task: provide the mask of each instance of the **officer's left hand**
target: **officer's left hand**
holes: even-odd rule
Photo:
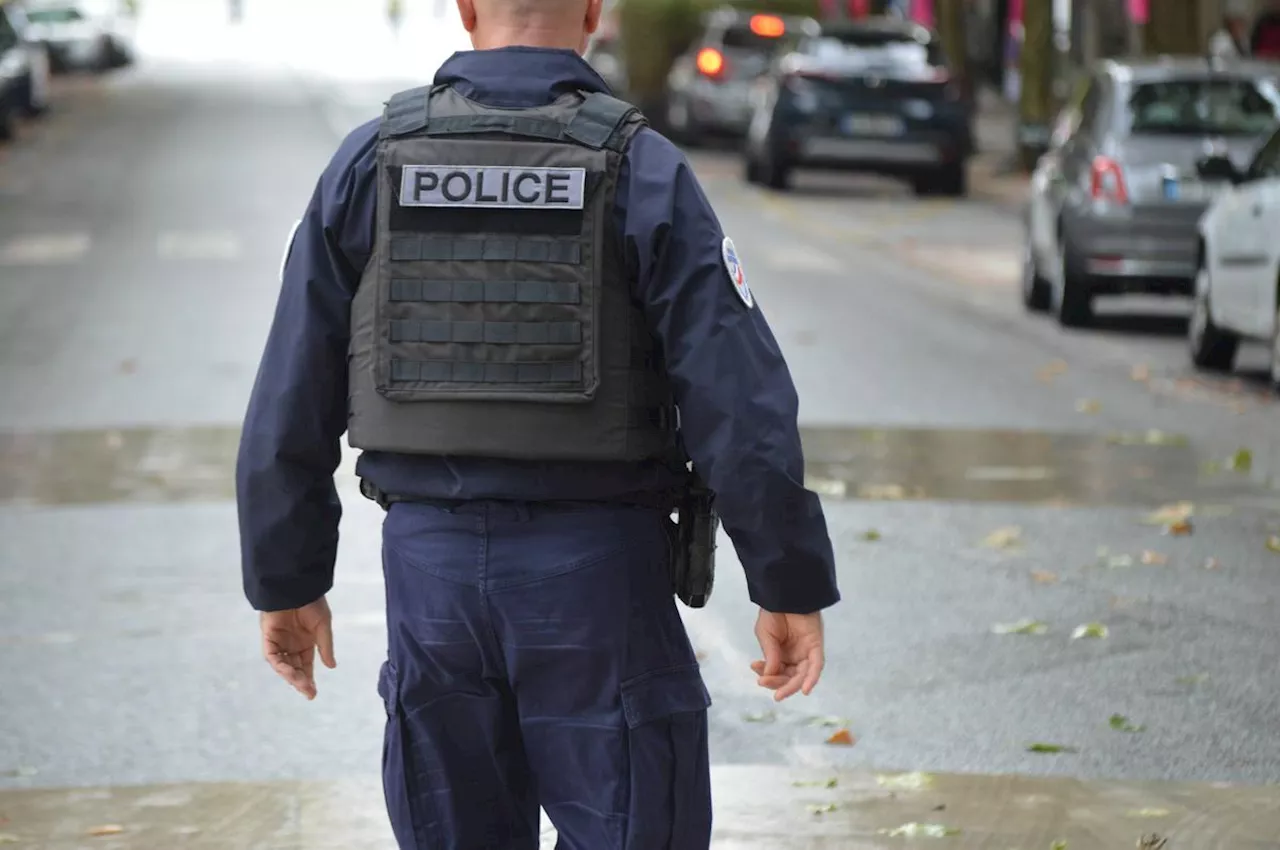
[[[263,612],[260,618],[264,657],[276,673],[309,700],[315,699],[317,692],[313,672],[314,657],[318,647],[322,662],[331,669],[335,667],[331,615],[326,599],[322,598],[301,608],[275,612]]]

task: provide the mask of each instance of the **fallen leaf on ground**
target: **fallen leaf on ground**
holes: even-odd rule
[[[834,716],[819,716],[810,719],[809,725],[824,727],[843,727],[848,726],[850,721],[846,718]]]
[[[1265,545],[1268,550],[1274,553],[1280,554],[1280,535],[1272,535],[1268,537]]]
[[[880,774],[876,776],[877,782],[883,787],[899,790],[920,790],[931,786],[934,781],[934,775],[917,771],[899,774]]]
[[[16,844],[21,840],[18,836],[6,833],[0,833],[0,844]]]
[[[1177,684],[1191,686],[1198,685],[1206,682],[1209,678],[1208,674],[1200,673],[1201,674],[1187,675],[1178,677],[1174,680]]]
[[[1151,550],[1144,550],[1141,555],[1140,560],[1145,565],[1162,565],[1168,563],[1168,556]]]
[[[98,837],[121,834],[125,831],[123,826],[115,824],[108,824],[91,828],[87,832],[88,835]]]
[[[1165,850],[1169,840],[1156,834],[1143,835],[1138,841],[1138,850]]]
[[[1088,414],[1093,414],[1099,412],[1101,408],[1101,404],[1097,400],[1089,399],[1082,399],[1077,401],[1076,406],[1077,412]]]
[[[798,787],[818,787],[830,789],[838,786],[838,779],[834,777],[823,780],[800,780],[793,782],[793,786]]]
[[[695,653],[695,660],[702,661],[707,659],[708,653],[700,651]]]
[[[1035,620],[1026,619],[1015,622],[999,624],[995,624],[992,628],[993,633],[1003,635],[1017,634],[1030,635],[1044,635],[1048,630],[1047,624]]]
[[[1189,519],[1181,519],[1166,526],[1164,533],[1171,536],[1183,536],[1190,535],[1193,531],[1193,527]]]
[[[1130,810],[1126,813],[1132,817],[1140,817],[1147,818],[1164,817],[1170,814],[1170,810],[1159,808],[1143,808]]]
[[[1125,554],[1119,554],[1115,555],[1105,554],[1105,550],[1100,550],[1100,559],[1101,565],[1111,569],[1120,569],[1132,567],[1135,563],[1132,556]]]
[[[829,745],[838,746],[853,746],[856,742],[855,738],[848,729],[841,729],[836,732],[826,739],[825,743]]]
[[[1102,639],[1108,637],[1109,633],[1108,627],[1100,623],[1087,623],[1079,626],[1071,633],[1071,640],[1083,639],[1087,638],[1094,639]]]
[[[745,721],[755,723],[769,723],[777,721],[777,713],[771,710],[757,712],[748,712],[744,713],[743,718]]]
[[[1115,714],[1109,718],[1109,724],[1112,729],[1118,731],[1134,733],[1144,731],[1145,726],[1132,724],[1128,718],[1123,715]]]
[[[1246,472],[1250,471],[1252,467],[1252,454],[1250,450],[1245,448],[1241,448],[1234,453],[1226,462],[1227,468],[1235,471]]]
[[[882,539],[881,533],[875,529],[870,529],[863,532],[859,535],[859,539],[866,542],[875,542]]]
[[[20,766],[11,770],[0,771],[0,777],[20,778],[33,776],[37,774],[38,770],[34,767]]]
[[[939,838],[954,836],[960,834],[960,830],[940,824],[910,822],[890,830],[883,829],[878,832],[891,837],[903,837],[914,838],[918,837]]]
[[[1057,574],[1050,571],[1038,570],[1031,573],[1032,580],[1040,584],[1052,584],[1057,582],[1058,578]]]
[[[1202,567],[1207,570],[1218,570],[1221,568],[1221,564],[1217,558],[1210,557],[1203,563]]]
[[[1143,522],[1152,525],[1166,525],[1187,519],[1194,515],[1195,509],[1194,503],[1185,501],[1163,506],[1147,516]]]
[[[1063,840],[1056,840],[1050,845],[1050,850],[1068,850],[1068,845],[1067,841]]]
[[[126,374],[131,374],[137,371],[137,361],[133,359],[126,359],[119,364],[119,372]]]
[[[1036,378],[1043,382],[1050,382],[1059,375],[1065,373],[1069,368],[1067,363],[1062,360],[1054,360],[1037,370],[1036,374]]]
[[[1108,436],[1108,442],[1119,445],[1185,445],[1188,441],[1184,435],[1173,434],[1155,429],[1150,429],[1144,432],[1124,432]]]
[[[1131,370],[1131,378],[1136,381],[1147,381],[1150,377],[1150,368],[1145,364],[1135,364]]]
[[[999,549],[1012,549],[1021,545],[1021,528],[1016,526],[1008,526],[995,529],[985,537],[981,544],[987,547]]]
[[[879,484],[877,485],[867,485],[859,488],[859,497],[869,500],[897,501],[906,499],[908,495],[907,489],[903,486],[898,484]]]
[[[1077,751],[1069,746],[1046,743],[1032,743],[1025,746],[1028,752],[1048,754],[1067,753],[1073,753]]]
[[[825,803],[827,804],[809,805],[806,808],[808,812],[815,815],[819,815],[836,811],[838,805],[834,803]]]

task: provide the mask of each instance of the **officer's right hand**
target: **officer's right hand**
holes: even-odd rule
[[[807,614],[780,614],[761,609],[755,629],[756,635],[765,659],[754,661],[751,666],[760,686],[775,691],[774,699],[779,702],[799,692],[809,695],[818,682],[824,666],[822,614],[818,612]]]

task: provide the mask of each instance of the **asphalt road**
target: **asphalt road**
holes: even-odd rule
[[[1263,783],[1280,781],[1279,555],[1265,545],[1280,529],[1280,407],[1263,391],[1264,352],[1247,351],[1237,376],[1209,380],[1191,373],[1181,342],[1185,306],[1134,299],[1111,308],[1097,330],[1066,332],[1017,304],[1019,224],[1015,211],[977,202],[919,202],[891,181],[803,176],[795,192],[779,195],[743,185],[732,153],[690,153],[788,357],[800,391],[812,486],[825,496],[846,601],[828,614],[829,668],[816,695],[773,709],[750,675],[753,611],[726,539],[714,605],[687,617],[713,693],[714,762]],[[206,20],[179,34],[174,19],[154,23],[143,64],[105,80],[64,83],[58,111],[0,156],[0,515],[0,789],[207,780],[334,779],[376,775],[383,716],[373,685],[385,650],[377,553],[379,511],[358,496],[348,462],[340,475],[347,514],[334,594],[339,668],[320,674],[320,699],[306,705],[260,662],[255,617],[241,597],[230,478],[237,430],[273,310],[282,243],[343,132],[377,113],[382,98],[435,67],[454,35],[432,36],[430,50],[335,51],[322,37],[290,42],[287,13],[259,29],[224,33],[208,5]],[[1192,534],[1175,536],[1144,520],[1162,504],[1193,502]],[[1043,620],[1046,634],[994,634],[994,624]],[[856,747],[823,745],[837,725],[848,725]],[[1077,625],[1105,623],[1107,637],[1071,639]],[[1029,742],[1064,745],[1075,752],[1031,754]],[[1250,469],[1227,469],[1239,449],[1249,449]],[[1124,715],[1140,732],[1113,729],[1111,716]]]

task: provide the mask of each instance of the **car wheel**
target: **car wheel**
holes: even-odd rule
[[[774,154],[765,153],[763,161],[758,165],[759,182],[768,188],[779,191],[784,191],[790,188],[791,168]]]
[[[1273,391],[1280,396],[1280,305],[1278,305],[1273,326],[1270,378]]]
[[[1024,250],[1021,287],[1023,304],[1031,312],[1045,312],[1050,308],[1052,300],[1050,285],[1040,272],[1029,231],[1024,240]]]
[[[1088,288],[1088,279],[1076,267],[1064,233],[1058,237],[1057,272],[1058,280],[1052,288],[1054,299],[1052,306],[1060,325],[1067,327],[1085,327],[1092,323],[1093,315],[1093,298]]]
[[[1198,368],[1214,371],[1228,371],[1232,368],[1240,339],[1236,335],[1217,327],[1213,322],[1210,307],[1210,283],[1207,270],[1202,267],[1197,274],[1192,314],[1188,324],[1188,343],[1191,360]]]
[[[16,119],[15,110],[12,105],[3,99],[0,99],[0,140],[5,142],[13,140],[16,134]]]

